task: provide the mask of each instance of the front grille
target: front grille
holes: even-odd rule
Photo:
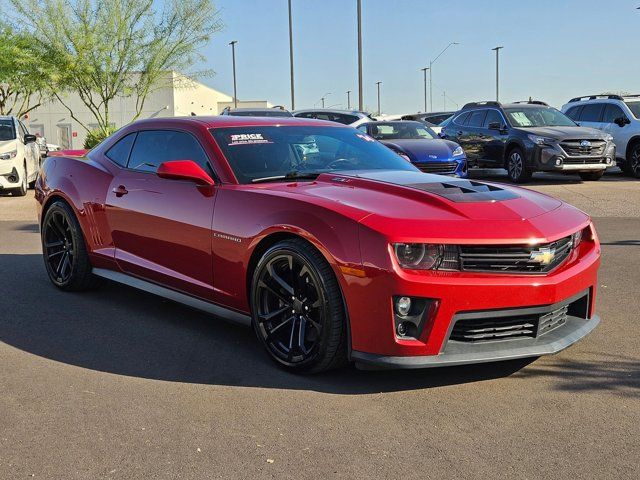
[[[590,144],[585,146],[581,145],[584,140],[567,140],[560,143],[560,145],[567,155],[576,157],[585,156],[599,156],[603,155],[606,147],[606,142],[599,140],[586,140]]]
[[[465,271],[507,273],[511,272],[532,273],[547,273],[561,264],[570,254],[573,246],[572,237],[568,236],[552,243],[521,246],[460,246],[460,270]]]
[[[569,305],[565,305],[548,313],[540,314],[517,315],[491,318],[467,319],[458,320],[454,325],[449,339],[454,341],[479,343],[488,341],[512,339],[525,337],[536,338],[550,332],[564,324],[567,320]]]
[[[457,166],[457,162],[441,162],[437,163],[433,163],[415,164],[421,171],[425,173],[446,174],[451,174],[455,172]]]

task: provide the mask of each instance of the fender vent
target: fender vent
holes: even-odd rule
[[[517,194],[512,191],[496,186],[468,180],[459,180],[454,182],[423,183],[406,185],[407,186],[441,196],[453,202],[481,202],[500,201],[519,198]]]

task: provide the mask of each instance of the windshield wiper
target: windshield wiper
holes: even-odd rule
[[[284,180],[315,180],[318,176],[325,172],[301,172],[294,170],[281,175],[252,179],[252,183],[256,183],[273,181]]]

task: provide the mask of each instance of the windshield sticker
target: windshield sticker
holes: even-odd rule
[[[374,142],[377,141],[373,138],[365,134],[356,134],[357,137],[363,140],[370,142]]]
[[[532,121],[526,116],[524,112],[512,112],[511,114],[512,116],[520,126],[525,127],[530,126],[532,125]]]
[[[228,146],[236,145],[259,144],[264,144],[273,143],[265,137],[262,133],[249,133],[245,134],[233,134],[229,135]]]

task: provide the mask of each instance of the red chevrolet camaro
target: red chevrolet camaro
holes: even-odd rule
[[[600,246],[589,216],[560,200],[524,189],[422,173],[395,153],[358,130],[337,124],[305,119],[232,117],[226,116],[142,120],[125,127],[82,157],[52,157],[45,161],[36,186],[45,266],[52,283],[64,290],[90,289],[106,278],[174,300],[230,320],[253,325],[257,337],[273,360],[294,371],[316,372],[336,367],[348,361],[385,368],[411,368],[484,362],[556,353],[587,335],[600,321],[594,310]]]

